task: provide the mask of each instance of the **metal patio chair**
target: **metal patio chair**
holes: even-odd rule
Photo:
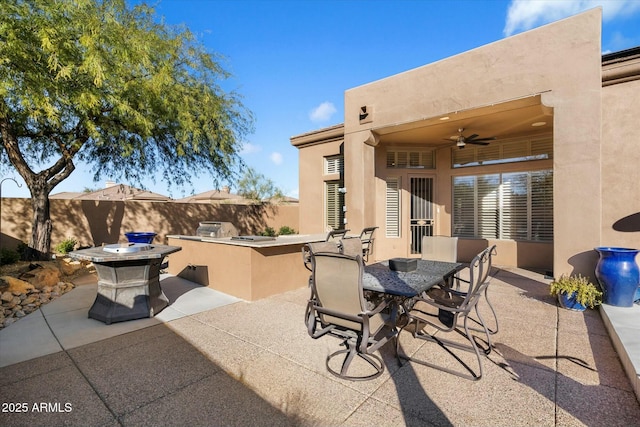
[[[341,339],[346,348],[334,352],[327,356],[326,363],[327,370],[336,377],[356,381],[376,378],[384,372],[384,365],[381,357],[373,353],[397,335],[396,322],[396,305],[389,301],[384,300],[371,310],[367,308],[367,302],[363,294],[362,278],[364,265],[360,255],[353,257],[341,254],[329,253],[311,253],[312,270],[311,293],[305,315],[305,320],[309,335],[315,339],[328,335]],[[373,368],[374,372],[367,375],[352,375],[349,371],[352,361],[357,357],[365,361]],[[341,355],[345,356],[339,371],[332,367],[332,360]]]
[[[362,243],[362,255],[365,262],[368,262],[368,257],[371,252],[373,245],[374,240],[373,235],[375,231],[378,227],[368,227],[363,229],[359,237]]]
[[[346,234],[346,233],[350,231],[349,229],[335,229],[328,232],[325,241],[329,242],[332,241],[336,241],[344,238]]]
[[[497,253],[496,244],[482,251],[488,259],[487,267],[483,270],[483,277],[480,279],[487,284],[484,291],[484,299],[492,313],[494,328],[491,328],[485,323],[481,326],[488,331],[490,335],[495,335],[499,330],[499,324],[496,311],[488,296],[489,285],[492,279],[491,273],[493,266],[493,258]],[[460,282],[470,283],[468,279],[461,277],[465,274],[466,270],[464,270],[455,276],[455,292],[464,295],[464,291],[461,290]],[[481,318],[478,312],[478,307],[475,308],[478,319],[472,319],[475,323],[480,323]],[[488,339],[488,349],[484,351],[488,354],[492,350],[491,341]],[[477,331],[483,331],[480,329],[471,329]]]
[[[476,341],[476,337],[472,335],[468,326],[469,313],[475,309],[488,283],[482,280],[484,270],[488,268],[489,257],[486,250],[472,259],[469,268],[469,286],[466,293],[452,292],[451,288],[444,286],[435,287],[418,297],[414,298],[415,303],[411,309],[407,311],[407,324],[400,329],[399,334],[408,328],[412,328],[412,337],[436,343],[450,353],[453,357],[468,373],[420,359],[414,356],[401,355],[399,351],[399,339],[396,340],[396,351],[399,359],[405,359],[468,379],[479,380],[483,374],[482,356]],[[452,348],[475,353],[478,368],[476,372],[450,349]],[[442,338],[442,335],[451,332],[462,335],[469,343]],[[483,327],[486,336],[489,337],[489,333],[484,326],[481,316],[480,323]],[[435,328],[435,332],[429,333],[424,327]],[[459,325],[462,321],[463,332]]]

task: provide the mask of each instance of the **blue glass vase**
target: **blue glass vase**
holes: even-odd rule
[[[638,287],[640,284],[640,269],[635,261],[636,256],[640,250],[634,249],[615,247],[598,247],[594,249],[599,253],[600,257],[595,270],[596,277],[603,291],[603,303],[615,306],[624,307],[632,307]]]

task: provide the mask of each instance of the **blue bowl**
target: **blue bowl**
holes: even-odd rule
[[[157,233],[152,232],[130,232],[124,233],[129,243],[142,243],[151,244]]]

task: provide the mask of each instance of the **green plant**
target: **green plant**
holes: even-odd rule
[[[587,307],[593,308],[601,303],[602,293],[597,287],[586,278],[579,274],[576,276],[569,276],[563,275],[558,279],[554,279],[550,285],[550,291],[551,295],[556,296],[561,293],[568,295],[575,293],[577,302]]]
[[[276,233],[274,228],[270,227],[266,227],[264,231],[260,234],[263,236],[276,237]]]
[[[278,235],[290,235],[298,233],[294,229],[290,227],[285,225],[280,228],[278,232]]]
[[[20,259],[20,257],[19,253],[15,250],[13,250],[4,248],[0,250],[0,265],[7,265],[12,264],[16,262]]]
[[[77,240],[71,237],[68,237],[68,238],[64,240],[57,245],[55,247],[56,252],[63,254],[67,254],[69,252],[73,251],[77,243]]]

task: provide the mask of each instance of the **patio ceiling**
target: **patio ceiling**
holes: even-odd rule
[[[553,115],[552,108],[542,105],[539,95],[507,102],[470,109],[448,113],[418,121],[404,123],[372,129],[379,137],[381,143],[392,145],[408,145],[419,144],[425,146],[445,146],[453,142],[450,137],[458,135],[458,128],[465,128],[463,133],[466,137],[477,133],[480,138],[495,137],[499,140],[553,132]]]

